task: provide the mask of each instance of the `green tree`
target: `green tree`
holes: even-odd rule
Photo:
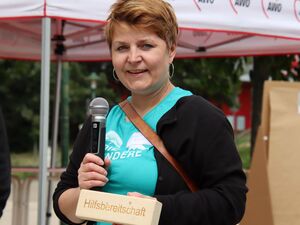
[[[175,71],[173,80],[177,85],[190,90],[195,94],[198,94],[202,96],[207,99],[212,100],[217,104],[225,103],[232,107],[238,107],[238,104],[236,100],[238,95],[240,91],[240,85],[241,83],[239,78],[244,70],[243,66],[245,62],[245,58],[202,58],[200,59],[185,59],[176,60],[174,64],[175,66]]]
[[[70,63],[70,82],[69,86],[70,92],[70,129],[70,134],[71,142],[73,142],[78,132],[78,128],[84,121],[87,116],[88,108],[89,103],[91,100],[92,91],[90,85],[91,82],[89,77],[92,72],[95,72],[98,76],[96,94],[96,96],[105,98],[109,101],[110,105],[113,105],[120,100],[119,93],[114,90],[113,86],[113,82],[110,77],[109,66],[110,68],[110,63],[105,62],[101,63]]]
[[[31,151],[38,144],[39,136],[40,91],[40,62],[4,60],[0,60],[0,100],[7,123],[7,128],[12,152],[18,152]],[[98,87],[95,95],[104,97],[112,101],[111,103],[118,101],[118,93],[111,88],[111,81],[102,69],[102,63],[93,63],[93,67],[86,63],[70,63],[70,82],[69,86],[70,92],[70,126],[71,140],[74,140],[78,132],[78,126],[83,123],[86,117],[88,103],[91,99],[91,93],[89,76],[91,72],[96,71],[99,76]],[[50,90],[50,124],[49,128],[52,129],[53,110],[54,104],[55,83],[56,77],[56,63],[51,63]],[[50,129],[49,135],[53,134]]]
[[[28,62],[1,60],[0,63],[0,103],[2,106],[5,117],[11,150],[17,152],[27,151],[33,147],[38,138],[39,120],[39,100],[40,80],[39,76],[40,70],[40,64],[33,62]]]

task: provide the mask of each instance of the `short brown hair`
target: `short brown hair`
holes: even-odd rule
[[[107,23],[105,31],[107,42],[111,49],[113,33],[116,25],[120,22],[124,22],[128,24],[139,28],[143,28],[152,31],[165,41],[169,50],[174,45],[176,45],[178,32],[178,26],[176,17],[172,7],[170,4],[162,0],[118,0],[110,7],[110,13],[107,19]]]

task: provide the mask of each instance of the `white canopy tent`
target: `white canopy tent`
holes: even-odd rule
[[[300,44],[300,0],[222,0],[169,0],[176,12],[180,28],[180,33],[178,43],[177,57],[204,57],[277,54],[288,53],[298,53]],[[55,39],[64,38],[63,44],[66,50],[63,60],[90,61],[110,60],[109,53],[103,33],[103,29],[108,10],[113,0],[91,0],[87,1],[79,0],[13,0],[0,0],[0,57],[5,58],[41,60],[41,18],[47,17],[52,19],[51,28],[52,45],[51,58],[55,59]]]
[[[103,30],[109,7],[115,1],[111,0],[12,0],[0,0],[0,58],[28,60],[42,60],[41,77],[40,139],[39,208],[38,225],[44,225],[46,212],[46,171],[49,118],[49,76],[50,60],[77,61],[104,61],[110,59],[109,51],[103,34]],[[173,5],[178,19],[180,31],[176,58],[215,57],[257,55],[291,54],[300,52],[300,0],[177,0],[167,0]],[[63,49],[64,55],[57,55],[55,51]]]

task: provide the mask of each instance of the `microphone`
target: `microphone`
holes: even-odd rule
[[[98,156],[102,159],[104,160],[105,145],[106,123],[106,117],[109,109],[109,105],[106,99],[105,99],[101,97],[97,97],[92,100],[89,105],[89,109],[92,117],[91,138],[91,149],[90,151]],[[94,187],[90,190],[101,191],[101,187]],[[97,222],[93,221],[89,221],[88,220],[87,225],[93,225]]]
[[[104,160],[105,144],[106,122],[106,118],[109,108],[109,106],[107,100],[101,97],[98,97],[93,99],[90,103],[89,107],[92,118],[91,139],[91,153],[95,154]]]

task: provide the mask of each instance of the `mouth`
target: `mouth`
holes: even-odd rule
[[[144,73],[148,71],[147,69],[137,69],[133,70],[128,70],[126,71],[130,74],[137,75]]]

